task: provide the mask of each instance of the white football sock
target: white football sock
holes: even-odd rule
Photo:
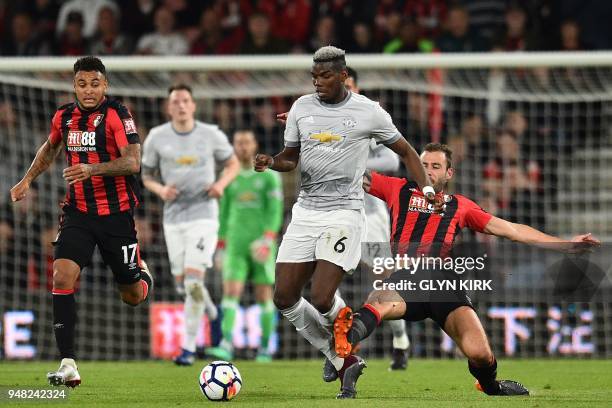
[[[186,295],[184,307],[185,333],[183,344],[183,349],[194,353],[196,349],[196,340],[204,312],[205,305],[204,300],[204,287],[203,282],[195,279],[185,279],[185,287]]]
[[[340,297],[338,291],[334,297],[331,309],[325,314],[321,314],[323,326],[331,332],[332,332],[335,319],[339,311],[347,305],[341,297]]]
[[[403,320],[391,320],[387,321],[390,326],[393,334],[393,348],[405,350],[409,348],[410,343],[409,339],[407,335],[405,321]]]
[[[319,314],[321,318],[321,322],[323,326],[331,333],[333,332],[333,325],[336,317],[341,309],[347,305],[340,296],[340,292],[336,291],[331,309],[327,313],[323,314]],[[331,357],[330,360],[336,369],[339,370],[341,369],[344,363],[344,359],[336,355],[333,359]],[[336,354],[334,349],[334,353],[332,354]]]
[[[218,312],[217,308],[210,295],[208,290],[204,284],[203,286],[203,300],[205,307],[205,311],[208,317],[208,320],[211,321],[216,320],[218,316]]]
[[[287,318],[296,328],[297,331],[309,342],[326,356],[334,365],[338,370],[342,368],[345,359],[338,357],[332,346],[332,337],[331,332],[322,325],[322,319],[321,315],[314,306],[302,297],[296,304],[286,309],[280,310],[281,314]]]

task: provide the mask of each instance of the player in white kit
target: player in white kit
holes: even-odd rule
[[[181,352],[174,360],[177,365],[192,365],[195,358],[196,338],[205,308],[210,321],[216,319],[217,311],[204,284],[205,270],[212,266],[212,259],[217,245],[218,223],[218,198],[222,196],[224,189],[238,174],[240,165],[226,136],[217,126],[200,122],[195,120],[196,105],[189,86],[182,84],[169,88],[168,111],[172,121],[152,128],[143,145],[142,176],[145,187],[159,196],[164,202],[164,233],[172,272],[178,293],[185,297],[185,335]],[[215,182],[215,175],[218,164],[224,167],[222,175]],[[159,170],[160,180],[155,179]]]
[[[373,257],[392,257],[389,244],[390,240],[390,222],[388,210],[385,203],[376,197],[366,193],[364,200],[367,225],[367,230],[364,247],[362,249],[362,261],[370,267],[373,266]],[[392,328],[393,342],[392,359],[389,370],[406,370],[408,361],[408,350],[410,344],[406,329],[406,322],[402,320],[392,320],[385,322]],[[400,161],[398,155],[383,145],[377,145],[375,141],[371,140],[367,164],[367,169],[376,171],[380,173],[392,174],[398,171],[400,167]],[[351,92],[359,94],[358,75],[354,69],[347,67],[348,76],[345,85]],[[326,358],[322,377],[326,381],[334,381],[337,377],[337,371]],[[286,123],[287,113],[281,113],[277,117],[282,123]]]
[[[335,367],[341,382],[341,391],[336,398],[355,398],[355,384],[366,363],[358,356],[339,358],[330,343],[332,337],[331,330],[336,314],[346,304],[335,293],[345,273],[354,269],[359,263],[365,226],[362,181],[365,170],[371,139],[386,145],[399,155],[430,201],[434,201],[433,189],[416,152],[400,134],[393,124],[390,116],[379,104],[346,89],[344,85],[347,75],[344,51],[332,46],[325,46],[315,52],[311,72],[316,92],[299,98],[293,105],[287,117],[284,150],[274,157],[261,154],[256,157],[255,168],[259,172],[268,168],[284,172],[294,170],[300,162],[301,186],[298,199],[292,210],[292,219],[283,238],[277,257],[274,302],[280,311],[310,343],[323,353]],[[301,297],[302,288],[311,280],[311,303]]]

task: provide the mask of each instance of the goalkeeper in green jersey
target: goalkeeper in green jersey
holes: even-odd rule
[[[270,361],[271,357],[268,348],[269,339],[275,328],[275,310],[272,298],[275,270],[275,261],[277,249],[276,236],[282,225],[283,204],[281,180],[278,172],[268,171],[260,173],[254,171],[253,162],[258,147],[253,131],[239,131],[235,133],[233,142],[235,153],[241,164],[241,171],[234,181],[227,187],[221,200],[220,213],[219,246],[225,249],[223,264],[224,294],[221,305],[223,314],[222,327],[223,338],[219,346],[207,350],[207,354],[225,360],[233,359],[232,335],[237,308],[247,279],[253,282],[255,290],[255,298],[261,308],[260,322],[262,333],[260,346],[257,355],[257,361]]]

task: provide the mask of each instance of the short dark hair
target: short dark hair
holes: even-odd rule
[[[78,59],[75,63],[73,67],[74,74],[80,71],[95,71],[99,72],[105,76],[106,76],[106,70],[104,65],[100,59],[94,56],[87,56]]]
[[[178,84],[171,85],[168,89],[168,95],[170,95],[173,91],[180,90],[184,90],[188,92],[193,98],[193,93],[192,88],[188,85],[184,83],[176,83]]]
[[[313,58],[313,62],[316,64],[322,64],[329,63],[332,70],[339,72],[346,70],[346,66],[345,51],[336,47],[332,46],[325,46],[320,48],[314,53]]]
[[[424,151],[429,152],[442,152],[445,154],[447,162],[447,168],[452,168],[452,150],[448,145],[439,143],[429,143],[424,147]]]
[[[358,75],[356,70],[351,67],[347,66],[346,68],[348,75],[348,77],[352,77],[355,83],[356,86],[358,82]]]

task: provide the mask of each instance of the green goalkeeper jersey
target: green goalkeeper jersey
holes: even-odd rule
[[[282,185],[279,173],[269,170],[259,173],[251,169],[242,169],[237,177],[225,190],[220,203],[220,221],[219,238],[240,245],[245,245],[259,238],[266,232],[278,233],[282,224],[283,206]]]

